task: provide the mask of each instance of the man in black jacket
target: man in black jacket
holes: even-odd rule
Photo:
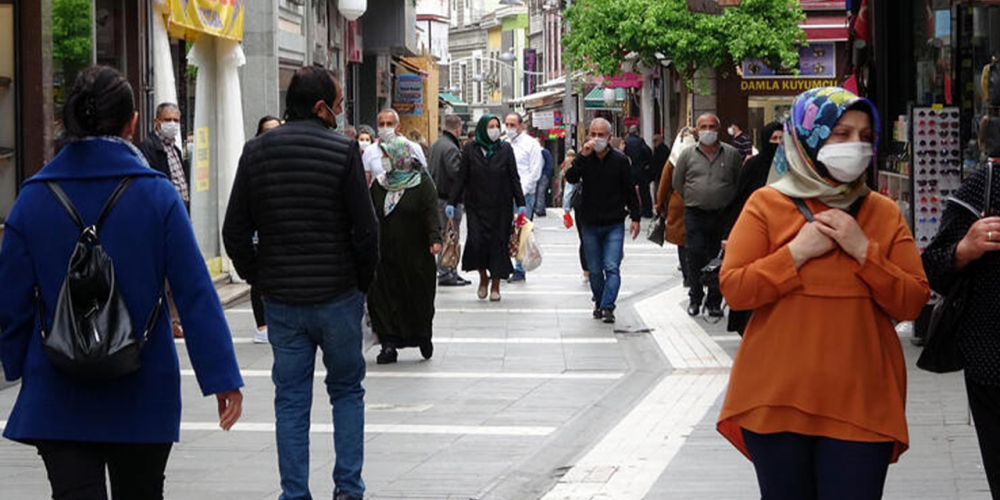
[[[190,193],[189,189],[190,177],[189,163],[184,160],[180,146],[181,142],[180,129],[181,114],[176,104],[164,102],[158,105],[154,122],[154,132],[150,134],[140,143],[139,148],[152,168],[166,175],[180,195],[186,207],[190,210]]]
[[[632,219],[630,230],[633,239],[637,238],[640,230],[640,209],[631,176],[629,159],[623,154],[608,147],[611,126],[609,122],[601,118],[591,121],[589,139],[566,173],[567,182],[574,184],[582,181],[582,210],[578,213],[592,292],[595,305],[593,317],[610,324],[615,322],[614,309],[621,283],[620,266],[623,257],[624,235],[623,221],[627,215]]]
[[[224,244],[239,274],[262,291],[274,358],[271,378],[274,382],[277,441],[282,498],[311,498],[308,487],[310,411],[316,347],[321,347],[327,372],[325,383],[333,408],[336,462],[334,470],[335,500],[360,500],[363,496],[364,390],[361,384],[365,374],[361,326],[366,292],[372,282],[378,259],[378,224],[367,188],[358,143],[332,131],[344,99],[338,83],[327,69],[309,66],[295,72],[286,95],[286,124],[247,142],[240,160],[223,229]],[[259,235],[256,251],[251,239],[255,231]]]
[[[652,153],[645,140],[638,135],[638,126],[632,125],[625,140],[625,154],[631,159],[632,179],[639,192],[643,217],[653,217],[652,200],[650,186],[650,164],[652,160]]]
[[[445,212],[452,187],[461,167],[462,154],[458,137],[461,136],[463,125],[462,119],[458,115],[450,114],[445,116],[444,123],[444,128],[440,137],[430,148],[428,163],[428,169],[437,187],[438,195],[438,205],[442,231],[446,231],[448,219]],[[464,286],[472,283],[460,276],[455,268],[445,268],[440,265],[441,254],[439,255],[438,276],[439,286]],[[463,205],[457,205],[455,212],[454,222],[457,232],[461,225]]]

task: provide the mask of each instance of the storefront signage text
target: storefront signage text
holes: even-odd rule
[[[196,191],[201,192],[208,191],[210,186],[210,160],[209,137],[209,127],[201,127],[195,130],[195,146],[194,150],[195,162],[194,160],[195,169]]]
[[[423,112],[423,81],[419,75],[411,74],[399,74],[397,77],[395,97],[392,106],[400,115],[422,116]]]
[[[779,79],[757,79],[751,80],[745,79],[740,82],[740,86],[741,92],[751,95],[796,95],[800,93],[811,89],[838,85],[837,79],[795,78],[781,78]]]
[[[193,39],[202,34],[238,41],[242,41],[245,9],[246,0],[170,0],[168,24],[168,30],[171,36],[186,39]]]

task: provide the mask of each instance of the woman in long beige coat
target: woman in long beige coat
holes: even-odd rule
[[[684,203],[681,197],[672,186],[672,179],[674,171],[674,164],[684,150],[697,143],[697,130],[686,125],[677,136],[675,140],[667,163],[662,166],[663,170],[657,192],[655,207],[658,214],[666,220],[665,241],[677,245],[681,269],[685,286],[690,286],[689,278],[691,274],[687,268],[687,263],[685,245],[685,228],[683,223]]]

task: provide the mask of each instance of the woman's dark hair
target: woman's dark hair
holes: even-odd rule
[[[307,119],[314,116],[312,109],[317,100],[322,100],[328,105],[332,107],[337,97],[337,92],[332,73],[324,68],[315,66],[305,66],[297,71],[292,78],[287,91],[286,100],[286,109],[285,118],[289,121]]]
[[[258,127],[257,129],[256,136],[260,136],[264,131],[263,126],[267,123],[271,121],[276,121],[280,123],[280,119],[274,116],[270,115],[266,115],[260,119],[258,123]]]
[[[91,66],[80,73],[76,79],[73,87],[63,107],[63,121],[67,137],[74,139],[98,136],[117,136],[132,119],[135,111],[133,90],[127,79],[116,70],[105,66]]]

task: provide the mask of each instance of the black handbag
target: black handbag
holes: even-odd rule
[[[964,369],[965,360],[960,348],[963,323],[972,288],[972,274],[967,270],[961,273],[948,292],[933,308],[928,326],[924,347],[917,361],[917,367],[935,373],[949,373]],[[991,194],[993,167],[992,162],[987,164],[987,185],[982,213],[967,203],[951,196],[948,201],[968,209],[978,218],[988,215],[992,202]]]
[[[64,191],[55,182],[46,182],[47,186],[79,229],[80,234],[74,250],[70,257],[67,272],[58,296],[51,328],[46,327],[45,307],[39,287],[34,288],[41,328],[42,346],[52,363],[60,370],[76,378],[94,380],[109,380],[133,373],[141,367],[141,351],[150,330],[157,321],[162,305],[162,287],[141,337],[135,335],[129,312],[117,286],[113,261],[103,248],[98,237],[101,225],[112,208],[131,182],[131,178],[124,178],[105,203],[94,225],[85,226],[78,212]]]
[[[647,235],[648,240],[662,247],[665,242],[665,238],[666,222],[664,217],[657,215],[654,219],[649,227]]]

